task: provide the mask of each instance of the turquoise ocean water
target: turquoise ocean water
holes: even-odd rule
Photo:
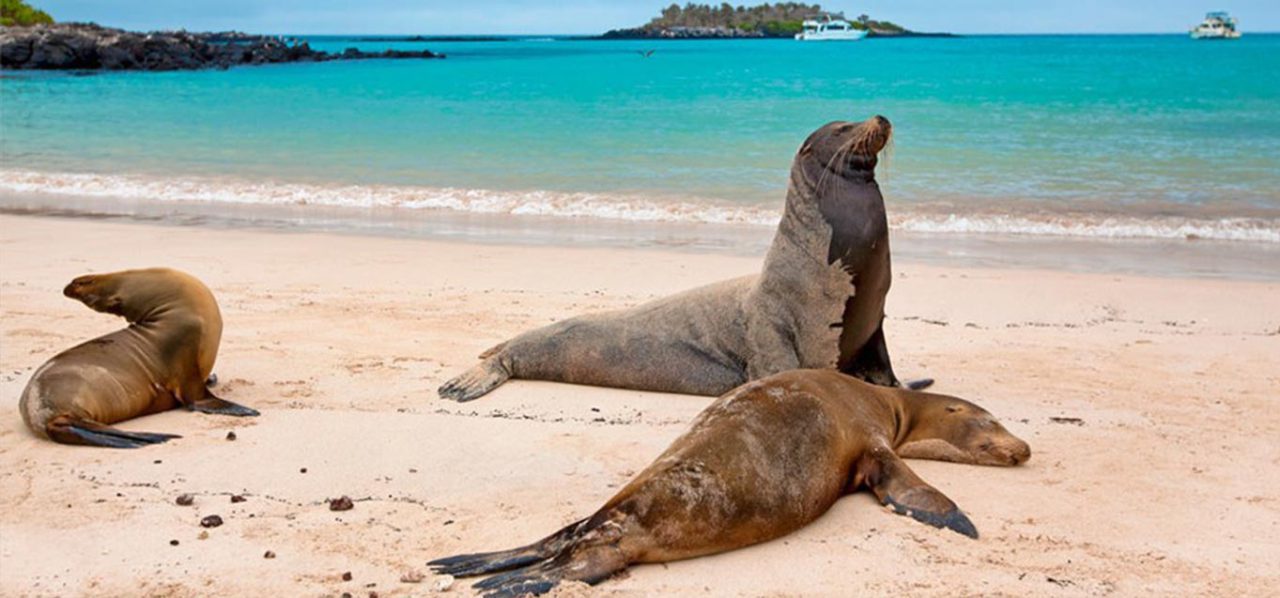
[[[1011,36],[876,40],[825,44],[788,41],[584,41],[541,37],[501,42],[388,43],[348,38],[310,38],[321,49],[427,48],[449,54],[446,60],[367,61],[285,65],[183,73],[36,74],[7,72],[0,81],[0,194],[55,194],[102,207],[126,199],[300,206],[370,208],[417,214],[489,213],[574,218],[575,223],[631,221],[772,225],[777,217],[792,155],[809,131],[828,121],[884,114],[895,124],[895,145],[879,176],[898,230],[938,233],[1230,240],[1255,244],[1280,243],[1280,35],[1247,34],[1236,42],[1195,42],[1183,36]]]

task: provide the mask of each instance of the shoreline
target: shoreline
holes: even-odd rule
[[[0,192],[0,214],[19,217],[97,220],[224,229],[334,233],[348,235],[455,241],[484,244],[560,247],[584,246],[627,249],[659,249],[741,256],[763,256],[773,238],[774,227],[763,223],[642,221],[551,215],[474,212],[446,209],[250,203],[104,198],[37,193]],[[1280,259],[1280,244],[1208,239],[1109,238],[900,230],[890,224],[894,259],[944,266],[997,267],[1196,278],[1280,281],[1275,265]],[[892,223],[895,207],[891,201],[889,208]]]
[[[434,387],[474,361],[476,353],[520,331],[580,313],[618,308],[760,269],[760,257],[662,249],[503,245],[422,239],[0,216],[0,503],[0,594],[173,596],[226,595],[421,595],[447,580],[428,575],[420,584],[400,580],[433,557],[525,543],[591,512],[661,452],[712,399],[514,380],[477,402],[458,404],[435,399]],[[975,541],[884,512],[865,492],[843,498],[818,521],[788,536],[741,550],[659,566],[638,566],[592,590],[565,588],[566,595],[826,595],[836,586],[857,593],[926,595],[1258,594],[1280,582],[1270,563],[1280,544],[1280,475],[1274,467],[1280,319],[1273,309],[1277,283],[928,265],[898,260],[885,331],[899,376],[937,378],[936,391],[973,399],[1032,445],[1033,458],[1018,468],[988,468],[912,460],[913,469],[959,504],[983,534]],[[16,413],[17,398],[35,368],[60,350],[122,325],[62,297],[58,290],[75,274],[164,264],[197,274],[216,293],[226,325],[217,364],[220,395],[263,412],[251,421],[174,411],[125,422],[124,429],[181,434],[183,438],[146,449],[110,452],[48,443],[31,436]],[[330,512],[325,501],[345,494],[356,500],[350,512]],[[198,521],[216,513],[223,526],[205,531]],[[193,507],[173,504],[183,492],[196,496]],[[467,580],[457,580],[451,592],[470,596]]]

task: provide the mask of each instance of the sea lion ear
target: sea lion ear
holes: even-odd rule
[[[918,477],[900,458],[889,449],[883,447],[870,450],[859,462],[857,475],[863,479],[882,504],[901,514],[938,528],[947,528],[974,539],[978,539],[978,533],[974,525],[953,501]]]

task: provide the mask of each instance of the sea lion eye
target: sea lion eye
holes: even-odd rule
[[[948,405],[946,408],[948,412],[953,413],[959,412],[962,411],[962,407],[961,407],[957,405]]]

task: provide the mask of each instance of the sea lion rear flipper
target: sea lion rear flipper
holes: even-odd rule
[[[92,421],[64,416],[55,418],[47,424],[45,430],[51,440],[65,444],[96,446],[115,448],[137,448],[153,444],[162,443],[170,439],[182,437],[177,435],[157,433],[131,432],[121,430]]]
[[[547,557],[538,552],[539,542],[531,545],[505,551],[465,554],[433,560],[427,563],[436,574],[445,574],[457,577],[464,577],[504,571],[538,562]]]
[[[511,377],[509,371],[501,364],[500,359],[494,356],[489,356],[480,363],[458,376],[448,381],[438,388],[438,395],[442,398],[463,402],[476,399],[488,393]]]
[[[427,563],[436,574],[446,574],[458,577],[464,577],[504,571],[529,565],[553,556],[583,531],[582,524],[588,520],[582,519],[569,525],[549,536],[535,543],[510,550],[481,553],[465,554],[433,560]]]
[[[945,527],[974,539],[979,535],[973,524],[954,502],[918,477],[897,455],[887,448],[881,447],[870,451],[860,460],[858,473],[882,504],[891,507],[895,512],[939,528]]]
[[[229,401],[216,397],[210,393],[206,393],[205,398],[194,401],[191,405],[191,409],[199,412],[213,414],[236,416],[256,416],[261,415],[257,410]]]
[[[569,547],[554,558],[526,567],[499,574],[476,583],[472,587],[483,592],[484,598],[510,598],[529,595],[537,596],[549,592],[562,581],[580,581],[593,585],[626,568],[627,563],[621,551],[611,544],[600,544],[584,547]]]

